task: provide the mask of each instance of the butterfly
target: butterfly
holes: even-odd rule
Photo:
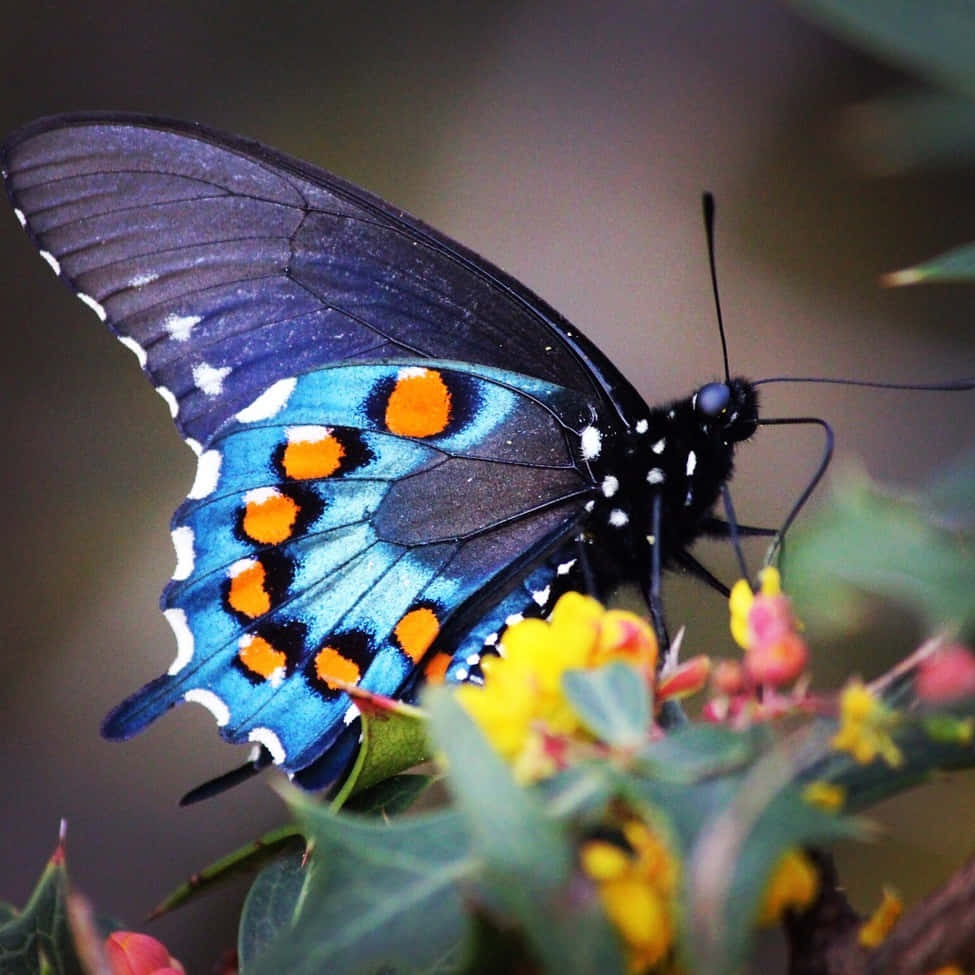
[[[756,388],[740,377],[707,383],[689,398],[651,407],[594,344],[525,286],[461,245],[360,188],[262,145],[185,122],[113,113],[44,118],[13,133],[2,146],[0,167],[16,217],[51,268],[134,354],[198,460],[194,483],[171,523],[177,564],[161,602],[178,644],[173,665],[109,714],[102,729],[107,738],[127,739],[183,700],[206,706],[229,743],[249,743],[309,789],[329,784],[346,768],[359,740],[361,714],[349,687],[408,699],[423,682],[477,680],[481,655],[492,652],[504,627],[525,614],[543,614],[565,589],[582,587],[602,597],[625,582],[639,587],[663,636],[660,576],[665,567],[682,566],[710,578],[688,550],[700,535],[728,533],[712,511],[732,473],[734,449],[759,425]]]

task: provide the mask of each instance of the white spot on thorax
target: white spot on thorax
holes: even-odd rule
[[[659,455],[663,453],[666,447],[666,439],[662,437],[651,446],[651,450],[654,454]]]
[[[203,688],[195,688],[184,692],[184,700],[193,703],[197,703],[209,710],[214,717],[218,727],[223,727],[229,722],[230,716],[229,708],[223,700],[214,692]]]
[[[174,634],[177,644],[177,654],[167,673],[171,676],[175,676],[191,662],[194,652],[194,637],[189,627],[185,611],[178,608],[165,609],[163,614]]]
[[[131,351],[136,357],[141,368],[145,369],[147,361],[147,354],[145,349],[135,340],[127,336],[118,336],[118,340],[123,346]]]
[[[250,730],[248,734],[248,740],[264,747],[270,755],[274,764],[281,765],[286,759],[286,752],[277,734],[269,728],[260,725]]]
[[[107,314],[104,308],[96,299],[80,291],[76,293],[78,298],[87,306],[94,311],[98,318],[104,323],[107,319]]]
[[[697,461],[696,455],[694,451],[690,451],[687,456],[686,467],[686,473],[687,477],[691,477],[696,469]]]
[[[557,575],[564,575],[568,574],[576,563],[577,560],[574,558],[557,566]]]
[[[187,525],[183,525],[171,530],[171,536],[177,559],[177,563],[172,575],[173,581],[182,581],[188,578],[192,574],[195,563],[195,553],[194,549],[195,537],[193,529]]]
[[[184,316],[173,314],[167,317],[163,322],[163,327],[173,340],[183,342],[188,340],[193,328],[202,321],[202,316]]]
[[[609,524],[615,527],[623,527],[629,523],[629,516],[624,510],[617,508],[611,511],[609,515]]]
[[[592,460],[598,457],[601,451],[602,434],[598,428],[592,425],[588,425],[581,432],[581,447],[583,459],[587,460]]]
[[[638,434],[644,434],[648,431],[649,427],[648,420],[644,418],[638,421],[635,426],[635,429]]]
[[[614,475],[607,475],[603,480],[601,486],[603,494],[607,498],[613,497],[617,492],[619,488],[619,481]]]
[[[195,477],[188,495],[188,499],[195,500],[207,497],[214,492],[217,486],[222,463],[222,455],[216,449],[210,449],[199,455]]]
[[[276,382],[261,394],[249,405],[236,414],[236,419],[242,423],[250,423],[272,418],[285,408],[297,384],[297,377],[290,377]]]
[[[60,263],[54,255],[48,251],[43,249],[39,251],[40,255],[49,265],[53,270],[56,275],[61,275],[61,270]]]
[[[157,386],[156,391],[168,406],[172,418],[175,419],[179,411],[179,405],[177,399],[167,387],[163,386]]]
[[[595,500],[590,500],[585,503],[584,508],[585,511],[590,512],[594,509],[595,505]]]
[[[219,396],[223,391],[223,383],[232,370],[230,366],[220,367],[214,367],[204,361],[193,366],[192,373],[194,384],[206,395],[210,397]]]
[[[665,474],[661,468],[652,468],[647,475],[647,482],[651,484],[662,484],[665,480]]]

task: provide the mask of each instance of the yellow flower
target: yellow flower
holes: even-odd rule
[[[853,679],[843,690],[840,700],[840,726],[830,743],[835,750],[848,752],[857,763],[867,765],[879,756],[891,767],[898,767],[903,761],[902,753],[890,736],[899,719],[897,712],[889,708],[858,679]]]
[[[793,848],[786,851],[779,860],[770,876],[758,915],[758,924],[765,926],[776,923],[786,910],[802,910],[810,905],[817,895],[819,887],[819,874],[806,854],[797,848]]]
[[[606,611],[596,600],[571,591],[559,598],[548,621],[537,619],[523,620],[506,629],[502,639],[503,656],[483,659],[484,686],[462,685],[455,691],[461,704],[474,719],[497,751],[513,766],[517,780],[530,783],[553,773],[559,767],[552,740],[570,736],[589,737],[562,691],[562,678],[567,670],[595,668],[621,659],[643,672],[649,689],[655,675],[658,646],[651,626],[634,614],[617,610]]]
[[[623,844],[597,838],[586,842],[579,853],[583,871],[596,883],[605,913],[624,941],[629,972],[642,972],[656,964],[671,950],[675,935],[675,898],[679,872],[678,862],[655,833],[639,820],[629,820],[622,826]]]
[[[863,947],[871,949],[878,947],[884,940],[899,920],[903,910],[903,902],[891,889],[884,888],[881,902],[868,919],[860,928],[858,941]]]
[[[842,786],[824,781],[813,781],[806,786],[802,793],[802,798],[808,803],[828,812],[838,812],[842,807],[846,799],[845,790]]]

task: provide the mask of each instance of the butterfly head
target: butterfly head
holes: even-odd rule
[[[693,409],[702,428],[718,435],[727,443],[736,443],[750,438],[758,426],[758,397],[753,385],[747,379],[735,378],[725,382],[710,382],[699,388],[692,398]]]

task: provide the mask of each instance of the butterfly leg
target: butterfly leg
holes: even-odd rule
[[[651,518],[653,541],[651,548],[651,571],[649,584],[648,603],[651,618],[660,646],[660,662],[664,660],[670,649],[670,642],[663,609],[661,587],[662,565],[660,551],[661,528],[663,497],[660,491],[654,493],[652,501]]]
[[[731,594],[729,588],[715,576],[711,572],[687,551],[683,550],[674,556],[674,561],[692,575],[699,579],[726,598]]]
[[[731,537],[732,527],[729,522],[714,516],[709,516],[701,521],[701,533],[710,537],[725,539]],[[747,525],[736,525],[736,532],[741,537],[774,537],[777,533],[776,529]]]

